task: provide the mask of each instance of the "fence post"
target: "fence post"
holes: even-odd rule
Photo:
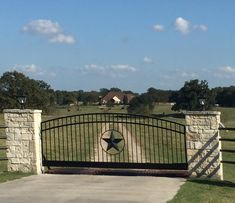
[[[7,139],[6,143],[7,147],[8,167],[8,171],[13,171],[30,172],[38,174],[42,173],[41,145],[40,134],[41,114],[42,110],[18,109],[5,109],[4,112],[4,116],[6,127],[7,125],[6,131],[6,135]]]
[[[189,175],[192,177],[203,177],[214,178],[223,180],[223,172],[221,160],[221,154],[220,150],[221,148],[221,144],[219,140],[219,130],[220,116],[220,112],[212,111],[196,111],[192,112],[185,112],[186,118],[186,136],[187,152]]]

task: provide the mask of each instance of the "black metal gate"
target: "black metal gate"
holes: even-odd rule
[[[41,134],[43,166],[82,167],[113,168],[159,169],[187,169],[186,141],[185,134],[185,126],[181,124],[148,116],[117,113],[94,113],[90,114],[83,114],[58,118],[42,122],[41,125]]]

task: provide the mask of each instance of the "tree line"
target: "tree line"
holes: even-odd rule
[[[83,105],[92,104],[99,104],[100,99],[106,95],[109,91],[121,91],[125,93],[133,93],[136,97],[130,101],[128,109],[129,113],[149,113],[153,110],[155,103],[162,102],[170,102],[174,103],[172,110],[200,110],[202,107],[199,101],[202,97],[205,101],[204,109],[209,109],[215,106],[215,104],[225,107],[235,107],[235,86],[225,87],[218,87],[210,89],[206,80],[194,80],[186,81],[183,87],[179,91],[166,90],[162,90],[151,87],[144,93],[141,94],[135,93],[129,90],[125,91],[118,88],[102,88],[98,91],[82,91],[84,90],[70,91],[54,90],[45,82],[41,80],[34,80],[17,71],[11,72],[4,72],[0,79],[0,99],[1,109],[12,108],[18,108],[21,106],[17,101],[17,96],[23,92],[27,97],[26,107],[31,108],[38,108],[47,111],[52,107],[58,105],[83,104]]]

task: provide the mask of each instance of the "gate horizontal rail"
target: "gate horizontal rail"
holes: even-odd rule
[[[43,165],[46,166],[50,167],[51,166],[60,167],[64,167],[68,166],[73,167],[85,167],[104,168],[124,168],[129,169],[134,168],[139,169],[137,168],[146,169],[156,169],[183,170],[187,170],[188,165],[186,164],[176,164],[178,163],[172,164],[161,164],[147,163],[143,164],[133,163],[122,163],[102,162],[89,162],[71,161],[42,161]]]

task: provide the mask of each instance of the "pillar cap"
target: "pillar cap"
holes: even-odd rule
[[[222,113],[218,111],[184,111],[181,113],[184,113],[186,115],[215,115],[213,116],[219,115]]]
[[[28,109],[4,109],[3,112],[6,113],[32,113],[30,114],[37,113],[42,113],[42,110],[38,110]]]

